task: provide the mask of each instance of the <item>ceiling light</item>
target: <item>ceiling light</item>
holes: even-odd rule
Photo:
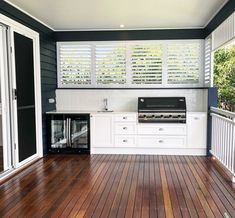
[[[120,28],[124,28],[125,26],[126,25],[122,24],[121,23]]]

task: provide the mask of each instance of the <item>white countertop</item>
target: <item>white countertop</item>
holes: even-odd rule
[[[45,113],[48,114],[103,114],[101,113],[106,114],[124,114],[122,113],[129,114],[134,114],[132,113],[136,114],[138,112],[134,112],[120,111],[107,112],[103,111],[105,112],[101,111],[91,111],[87,110],[89,111],[73,110],[67,110],[61,111],[63,110],[58,111],[54,110],[56,111],[50,111]]]
[[[81,110],[56,110],[52,111],[46,112],[46,114],[136,114],[139,112],[135,111],[137,112],[119,111],[107,112],[99,111],[85,110],[87,111]],[[187,113],[193,114],[193,113],[197,114],[202,113],[202,114],[206,112],[195,112],[187,111]]]

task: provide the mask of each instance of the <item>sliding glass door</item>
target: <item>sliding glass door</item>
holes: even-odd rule
[[[13,158],[12,160],[13,150],[11,134],[10,103],[10,99],[9,76],[9,45],[8,41],[9,37],[9,29],[6,25],[0,24],[0,174],[2,174],[7,171],[11,169],[13,166]]]
[[[39,37],[38,33],[0,14],[0,178],[9,172],[42,156],[42,133],[41,100],[40,62]]]

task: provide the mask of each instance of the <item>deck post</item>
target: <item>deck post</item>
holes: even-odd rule
[[[208,97],[207,101],[208,105],[208,112],[207,129],[207,156],[211,156],[210,149],[211,151],[212,131],[212,119],[210,115],[210,107],[217,107],[218,105],[218,89],[215,87],[211,87],[209,88],[208,89]]]
[[[235,118],[233,118],[233,124],[234,122],[233,129],[233,151],[232,151],[234,155],[233,156],[233,173],[232,171],[233,175],[232,182],[235,183]]]

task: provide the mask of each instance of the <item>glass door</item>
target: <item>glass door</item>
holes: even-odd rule
[[[51,129],[50,130],[51,135],[50,139],[51,149],[54,150],[52,149],[66,148],[68,143],[68,127],[67,129],[68,121],[64,115],[51,115],[50,121],[50,125],[49,125]]]
[[[70,126],[71,130],[70,139],[71,148],[74,148],[82,151],[83,150],[89,150],[90,137],[89,134],[89,114],[78,114],[80,115],[75,115],[71,116]]]
[[[13,149],[11,137],[11,129],[10,108],[10,100],[9,77],[8,79],[9,73],[9,51],[8,44],[9,28],[6,26],[0,23],[0,174],[2,175],[13,167],[12,150]]]
[[[5,176],[9,171],[19,167],[35,159],[43,156],[42,137],[41,94],[40,56],[39,37],[38,33],[2,15],[0,17],[0,169],[1,177]]]

